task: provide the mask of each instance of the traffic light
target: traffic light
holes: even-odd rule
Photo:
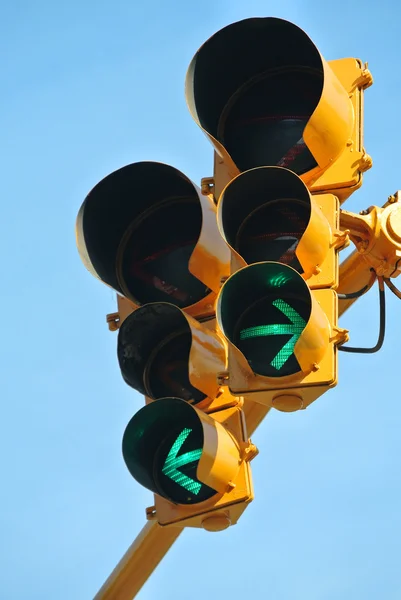
[[[156,518],[161,525],[180,524],[216,531],[235,523],[253,497],[249,462],[258,452],[247,436],[242,399],[233,397],[222,385],[221,376],[227,368],[226,343],[215,327],[214,304],[222,279],[228,276],[230,267],[230,251],[218,231],[215,203],[210,195],[204,194],[183,174],[169,165],[150,162],[142,162],[126,166],[103,179],[88,195],[79,212],[77,222],[77,241],[82,260],[90,272],[119,293],[119,314],[112,319],[113,329],[119,329],[117,351],[122,375],[127,384],[144,395],[147,403],[130,421],[123,438],[123,456],[130,473],[143,485],[155,493]]]
[[[258,453],[254,445],[247,439],[245,421],[240,405],[215,412],[209,415],[180,398],[168,397],[151,402],[136,413],[127,426],[123,440],[123,456],[131,475],[142,485],[155,493],[155,513],[159,524],[201,527],[210,531],[219,531],[235,523],[253,497],[249,461]]]
[[[304,408],[337,382],[337,348],[347,340],[347,332],[338,327],[339,252],[362,222],[349,217],[350,231],[340,229],[340,203],[362,184],[362,174],[372,163],[363,146],[363,90],[373,82],[369,70],[355,58],[326,62],[308,36],[298,27],[279,18],[254,18],[233,23],[213,35],[194,56],[186,76],[186,95],[191,114],[212,142],[215,150],[214,177],[202,179],[201,190],[176,168],[158,162],[138,162],[109,174],[88,194],[77,216],[77,244],[86,268],[118,293],[118,312],[108,316],[110,329],[119,329],[117,349],[121,374],[128,385],[145,396],[146,404],[130,421],[123,438],[123,457],[132,476],[155,494],[155,510],[148,514],[162,525],[194,526],[217,531],[235,522],[253,497],[249,462],[258,452],[249,439],[245,417],[251,402],[260,405],[260,412],[253,410],[252,427],[257,425],[270,406],[286,412]]]
[[[231,251],[231,273],[244,266],[265,260],[277,261],[293,267],[301,274],[311,288],[338,287],[338,251],[346,242],[347,236],[339,230],[339,200],[331,194],[312,196],[303,181],[290,170],[279,167],[259,167],[240,174],[227,185],[220,196],[217,214],[219,230]]]
[[[337,382],[337,347],[348,339],[346,331],[338,327],[339,250],[349,243],[348,232],[340,230],[340,203],[362,184],[362,174],[372,163],[363,146],[363,90],[372,83],[371,74],[359,59],[349,58],[326,62],[309,37],[297,26],[284,20],[270,17],[247,19],[231,24],[214,34],[195,54],[186,76],[186,98],[192,116],[211,141],[215,150],[214,178],[207,182],[217,202],[219,230],[231,250],[230,275],[219,293],[216,308],[218,326],[228,342],[228,364],[226,382],[232,394],[286,411],[304,408]]]
[[[166,303],[150,303],[141,307],[126,318],[119,330],[117,348],[119,364],[123,378],[128,385],[153,400],[169,396],[181,398],[203,409],[221,408],[237,403],[236,399],[221,393],[218,378],[219,373],[226,369],[226,352],[224,342],[214,330],[215,319],[201,323],[172,304]]]
[[[131,475],[155,494],[155,514],[160,525],[178,524],[216,531],[235,523],[253,497],[249,462],[258,452],[247,437],[246,426],[242,410],[243,400],[234,397],[220,384],[219,375],[226,370],[226,352],[224,343],[215,330],[215,319],[201,323],[174,305],[167,303],[150,303],[144,305],[127,317],[120,327],[118,337],[118,357],[122,375],[126,383],[146,396],[148,404],[135,414],[128,425],[123,438],[123,456]]]
[[[118,331],[117,356],[124,382],[145,396],[145,404],[130,420],[123,435],[122,454],[131,476],[154,494],[155,505],[146,510],[154,534],[142,533],[132,554],[143,553],[144,542],[154,545],[162,526],[173,526],[171,532],[189,526],[217,532],[235,523],[253,498],[250,462],[258,452],[249,437],[271,408],[287,412],[303,409],[337,383],[337,351],[373,353],[382,347],[385,319],[384,284],[401,299],[401,292],[389,280],[401,273],[401,211],[398,191],[381,209],[373,206],[357,215],[340,210],[340,204],[362,185],[362,174],[373,164],[363,145],[363,91],[374,82],[366,64],[352,57],[327,62],[303,30],[282,18],[247,18],[217,31],[196,53],[186,75],[186,97],[190,113],[214,146],[214,176],[202,178],[200,189],[178,170],[162,163],[140,162],[119,169],[102,180],[85,199],[77,218],[77,244],[82,259],[89,271],[117,292],[118,312],[108,315],[109,328]],[[367,291],[377,277],[379,283],[380,333],[374,348],[342,347],[349,333],[338,326],[338,316],[357,298]],[[352,241],[358,250],[339,266],[339,251]],[[162,553],[153,552],[141,562],[154,568]],[[164,553],[177,535],[167,535],[161,544]],[[125,578],[126,560],[117,577]]]
[[[372,84],[372,76],[359,59],[349,58],[326,62],[314,44],[302,29],[283,19],[267,17],[246,19],[229,25],[214,34],[196,53],[189,67],[186,80],[186,98],[192,116],[212,142],[218,156],[215,164],[220,167],[215,179],[218,184],[217,196],[221,191],[221,186],[241,172],[260,166],[281,166],[290,169],[302,178],[312,192],[332,192],[343,202],[362,182],[362,173],[373,164],[363,147],[363,89]]]
[[[210,196],[203,195],[197,186],[178,170],[168,165],[154,162],[138,162],[124,167],[112,173],[99,182],[87,196],[78,213],[76,231],[78,249],[83,263],[91,273],[115,290],[125,300],[126,314],[149,302],[168,302],[199,318],[210,316],[214,313],[213,305],[222,275],[227,274],[229,267],[229,251],[218,233],[215,214],[216,208]]]
[[[339,231],[339,212],[338,199],[331,194],[312,196],[305,184],[295,173],[280,167],[259,167],[241,173],[228,184],[221,195],[218,206],[218,220],[220,232],[232,251],[231,275],[223,285],[218,297],[216,313],[219,326],[228,343],[228,366],[226,382],[231,393],[286,411],[304,408],[337,382],[337,345],[346,340],[346,332],[338,327],[338,303],[335,288],[338,284],[338,251],[347,241],[347,235]]]

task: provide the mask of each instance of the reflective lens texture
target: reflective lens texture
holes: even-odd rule
[[[198,403],[206,397],[202,392],[192,386],[189,380],[188,367],[189,354],[191,345],[191,335],[189,331],[182,331],[174,334],[165,340],[154,350],[153,354],[150,358],[144,376],[144,383],[148,395],[154,399],[172,396],[188,401],[194,404]]]
[[[244,311],[238,320],[234,336],[234,343],[241,351],[248,361],[253,371],[258,374],[270,377],[280,377],[296,373],[301,370],[294,354],[294,347],[306,325],[310,314],[310,303],[299,298],[277,293],[268,295],[260,299]]]
[[[197,471],[204,445],[203,427],[195,409],[181,399],[175,398],[163,398],[146,405],[132,417],[124,433],[122,447],[124,460],[131,474],[139,483],[155,493],[177,504],[193,504],[201,502],[219,493],[197,479]]]
[[[304,272],[295,253],[299,242],[307,227],[310,215],[310,206],[296,199],[281,199],[267,203],[257,208],[244,221],[237,234],[235,248],[248,264],[264,261],[275,261],[286,264],[296,269],[300,273]]]
[[[196,474],[203,447],[203,435],[199,435],[201,429],[183,425],[171,428],[159,445],[154,459],[153,472],[155,483],[161,495],[170,499],[174,502],[180,504],[191,504],[201,502],[215,495],[216,491],[199,481]]]
[[[280,166],[285,167],[300,175],[314,168],[317,164],[303,140],[304,129],[319,101],[322,89],[322,73],[311,69],[290,69],[267,73],[261,78],[249,83],[237,92],[231,99],[222,118],[219,130],[222,141],[238,168],[243,171],[259,166]]]
[[[126,293],[140,304],[162,301],[171,303],[181,308],[195,304],[211,292],[207,287],[190,273],[188,265],[191,256],[200,234],[201,222],[201,210],[196,199],[172,199],[144,214],[133,223],[125,235],[119,251],[119,275],[121,286]]]

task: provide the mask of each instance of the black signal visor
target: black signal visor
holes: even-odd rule
[[[121,371],[125,382],[138,391],[154,399],[169,396],[174,396],[195,404],[203,400],[207,396],[192,385],[189,379],[188,365],[192,338],[190,328],[187,321],[181,312],[176,307],[166,303],[151,303],[140,308],[127,317],[119,329],[118,342],[118,358]]]
[[[166,301],[183,308],[194,304],[208,295],[211,291],[189,271],[189,260],[200,235],[202,224],[202,213],[197,189],[182,173],[169,165],[151,162],[142,162],[129,165],[110,174],[95,186],[86,198],[79,212],[77,222],[77,241],[82,260],[89,270],[107,284],[139,305],[154,301]]]
[[[297,26],[282,19],[269,17],[245,19],[227,26],[216,33],[199,49],[190,66],[187,77],[187,97],[191,112],[204,130],[224,147],[240,171],[264,165],[275,165],[288,168],[300,175],[313,169],[318,164],[303,140],[303,132],[322,95],[323,87],[323,68],[321,56],[309,37]]]
[[[249,170],[235,178],[225,189],[219,203],[218,215],[220,227],[227,242],[248,264],[264,261],[275,261],[289,265],[302,274],[304,269],[297,256],[297,247],[308,226],[311,214],[311,202],[309,193],[304,183],[293,173],[286,169],[274,167],[262,167]]]

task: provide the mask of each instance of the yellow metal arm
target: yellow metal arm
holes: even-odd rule
[[[183,530],[179,527],[161,527],[157,521],[149,521],[141,531],[94,598],[94,600],[132,600]]]

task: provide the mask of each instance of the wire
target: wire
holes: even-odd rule
[[[376,274],[374,270],[372,270],[371,278],[370,279],[368,283],[364,287],[359,290],[355,292],[348,293],[346,294],[338,293],[338,298],[341,300],[352,299],[357,298],[361,296],[367,292],[372,286],[376,279]]]
[[[401,299],[401,291],[393,284],[389,278],[384,278],[384,281],[388,288],[400,299]]]
[[[379,291],[380,317],[379,334],[377,342],[375,346],[371,348],[362,348],[346,346],[340,346],[337,348],[341,351],[352,353],[358,353],[371,354],[376,352],[380,350],[383,344],[385,335],[385,322],[386,318],[385,307],[385,291],[384,284],[382,276],[377,276]]]

